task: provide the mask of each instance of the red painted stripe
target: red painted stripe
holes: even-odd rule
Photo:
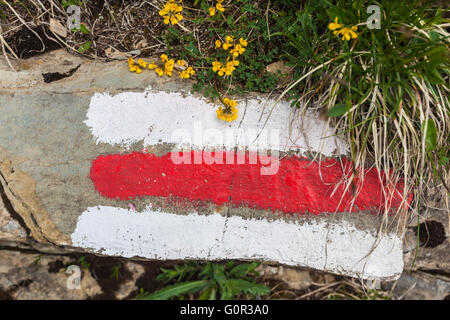
[[[343,183],[331,198],[333,189],[343,176],[343,171],[339,162],[333,159],[323,161],[320,169],[322,180],[320,176],[318,163],[294,157],[281,159],[277,174],[271,175],[260,175],[262,165],[258,159],[258,164],[250,164],[246,153],[246,164],[175,164],[171,159],[171,153],[161,157],[145,153],[134,153],[122,155],[114,154],[99,157],[93,161],[90,176],[97,191],[104,197],[125,200],[143,196],[177,197],[190,200],[211,201],[219,205],[229,203],[264,209],[280,210],[286,213],[318,213],[348,211],[353,191],[347,191],[338,209],[338,205],[344,193]],[[376,169],[366,171],[364,183],[351,211],[367,210],[377,214],[385,201]],[[392,208],[399,208],[402,185],[398,185],[396,194],[392,199]],[[350,162],[343,160],[344,169],[350,170]],[[198,156],[201,152],[192,151],[191,156]],[[355,186],[360,183],[359,179],[355,179]],[[234,152],[228,154],[235,157]]]

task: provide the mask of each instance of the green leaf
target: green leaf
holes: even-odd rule
[[[330,109],[329,108],[328,113],[329,117],[335,117],[340,116],[344,114],[348,111],[348,107],[346,104],[342,103],[338,104],[337,104]]]
[[[235,266],[230,272],[229,274],[236,277],[240,278],[244,277],[249,273],[251,273],[261,264],[257,262],[253,262],[251,263],[246,263]]]
[[[432,151],[436,148],[437,144],[437,129],[435,123],[433,119],[427,119],[422,125],[422,130],[424,134],[425,132],[425,127],[426,129],[425,144],[427,153]]]
[[[184,294],[197,292],[211,285],[209,280],[201,280],[199,281],[195,281],[185,282],[166,287],[147,296],[142,299],[146,300],[166,300]]]
[[[262,284],[256,283],[241,279],[228,279],[226,282],[226,287],[232,298],[238,294],[242,293],[246,293],[254,296],[257,295],[264,295],[270,292],[269,288]]]
[[[208,300],[210,298],[212,290],[213,290],[213,287],[209,287],[199,296],[198,300]]]
[[[89,31],[85,24],[80,24],[80,31],[84,34],[89,34]]]
[[[83,53],[88,50],[90,49],[92,41],[88,41],[84,43],[78,48],[78,52],[80,53]]]
[[[212,266],[212,270],[211,279],[216,281],[219,285],[219,286],[223,288],[224,287],[227,280],[227,279],[224,272],[225,270],[224,265],[214,264]]]
[[[431,32],[430,30],[429,35],[432,41],[436,41],[440,39],[440,34],[436,32],[432,31]]]
[[[439,164],[442,165],[447,165],[449,162],[450,158],[445,156],[441,157],[439,160]]]

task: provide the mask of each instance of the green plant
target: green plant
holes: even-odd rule
[[[218,91],[225,95],[243,94],[250,91],[269,92],[273,90],[278,82],[280,76],[265,71],[265,67],[272,62],[278,61],[283,43],[275,39],[270,39],[270,32],[269,25],[274,25],[279,12],[271,9],[267,4],[246,0],[238,2],[226,3],[224,12],[218,12],[213,16],[209,15],[211,1],[197,0],[192,5],[197,10],[193,11],[186,9],[187,13],[191,16],[193,25],[201,32],[197,33],[187,32],[178,26],[171,26],[160,36],[166,47],[167,54],[177,56],[188,61],[197,72],[193,90],[202,93],[205,97],[218,98]],[[227,36],[231,36],[235,39],[248,39],[249,43],[244,53],[239,56],[239,65],[230,77],[220,77],[212,71],[211,65],[214,60],[225,61],[227,53],[222,50],[216,50],[214,44],[217,39],[224,43]],[[276,3],[271,6],[283,7],[283,4]]]
[[[243,294],[248,298],[268,294],[271,290],[264,285],[256,283],[254,278],[260,275],[255,270],[259,264],[255,262],[235,265],[232,260],[226,264],[208,263],[203,265],[193,262],[188,262],[182,265],[178,265],[171,269],[165,269],[161,268],[162,273],[158,275],[156,279],[170,285],[162,289],[150,294],[142,290],[137,298],[149,300],[158,300],[169,299],[178,297],[183,298],[188,294],[197,294],[197,299],[202,300],[227,299],[231,299]]]
[[[82,267],[87,270],[89,270],[90,267],[90,263],[87,262],[85,256],[81,256],[77,261],[81,266]]]
[[[116,278],[114,279],[118,280],[120,275],[120,270],[121,266],[120,264],[116,266],[115,265],[112,269],[112,272],[110,278]]]
[[[93,41],[87,41],[80,45],[80,47],[76,50],[80,53],[84,53],[84,52],[89,50],[91,46],[92,42]]]
[[[386,1],[381,3],[358,0],[314,0],[308,1],[288,1],[291,6],[280,20],[283,31],[274,33],[270,36],[285,39],[291,47],[283,53],[295,68],[294,80],[278,98],[289,97],[293,106],[305,110],[322,108],[327,111],[329,120],[336,128],[337,133],[349,142],[354,169],[345,184],[348,189],[356,177],[364,174],[364,169],[368,165],[388,173],[384,178],[386,198],[391,197],[398,182],[403,179],[404,189],[400,190],[402,201],[407,201],[413,191],[415,196],[411,207],[418,209],[418,201],[426,188],[427,183],[436,178],[447,190],[449,149],[448,143],[450,126],[448,93],[449,65],[449,35],[445,28],[449,19],[443,19],[441,10],[433,7],[433,1]],[[366,24],[369,17],[365,9],[372,4],[377,4],[381,10],[381,29],[369,29]],[[349,30],[356,30],[356,35],[347,39],[333,29],[336,22]],[[387,201],[384,212],[391,210]],[[408,206],[404,205],[399,207],[403,210]]]

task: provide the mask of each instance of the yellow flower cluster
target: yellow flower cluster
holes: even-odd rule
[[[217,10],[217,11],[224,12],[225,10],[225,9],[222,4],[223,0],[217,0],[217,3],[214,9],[214,7],[209,8],[209,12],[210,16],[214,16],[216,13],[216,8]]]
[[[351,38],[354,39],[358,37],[358,35],[355,31],[357,30],[357,26],[354,26],[350,28],[346,27],[345,27],[341,24],[338,23],[338,17],[336,17],[334,22],[331,22],[328,27],[333,33],[335,35],[342,35],[342,40],[347,40],[348,42]]]
[[[190,76],[195,74],[195,72],[193,68],[191,67],[186,68],[188,69],[183,70],[180,74],[180,78],[183,79],[188,79]]]
[[[238,109],[236,108],[237,104],[237,102],[228,98],[224,98],[222,102],[223,102],[224,106],[220,106],[218,110],[216,110],[217,116],[218,119],[230,122],[237,119],[238,117]]]
[[[137,72],[135,73],[139,74],[143,71],[142,70],[139,66],[143,66],[142,65],[138,63],[140,65],[138,66],[136,65],[134,59],[130,57],[128,60],[129,70],[131,72]],[[138,61],[140,60],[142,59],[138,59]]]
[[[164,24],[169,24],[176,25],[177,23],[183,19],[183,17],[181,13],[183,9],[182,5],[178,4],[183,2],[181,1],[183,0],[179,0],[178,3],[174,0],[168,0],[164,6],[163,9],[159,11],[159,15],[163,17],[164,19]]]
[[[173,73],[175,66],[175,60],[169,58],[165,53],[160,56],[162,64],[161,67],[154,63],[149,63],[139,58],[136,62],[131,56],[128,60],[129,68],[129,72],[135,72],[139,74],[143,71],[141,70],[147,68],[155,71],[158,75],[160,77],[164,75],[171,77]],[[182,69],[179,73],[179,77],[182,79],[187,79],[196,73],[192,67],[188,67],[186,62],[183,60],[178,60],[176,63],[177,68]]]
[[[248,44],[247,41],[242,38],[239,39],[238,43],[234,43],[236,42],[233,37],[227,36],[225,40],[227,41],[223,43],[219,40],[215,40],[215,49],[222,48],[229,51],[230,56],[228,56],[225,64],[221,62],[216,60],[212,62],[212,70],[218,73],[219,76],[230,76],[239,64],[239,61],[235,59],[245,52],[245,48]],[[232,58],[230,62],[230,58]]]

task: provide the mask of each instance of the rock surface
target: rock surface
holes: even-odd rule
[[[58,260],[61,265],[68,264],[70,260],[68,257],[50,256],[33,253],[25,253],[18,251],[0,250],[0,299],[32,300],[37,299],[49,300],[70,299],[86,299],[94,296],[100,294],[102,290],[88,270],[83,270],[81,276],[80,289],[70,289],[67,284],[69,275],[66,274],[63,268],[59,269],[55,267]]]
[[[29,246],[39,250],[58,251],[70,250],[89,251],[89,247],[73,248],[71,236],[76,228],[79,217],[88,208],[103,206],[128,209],[130,203],[103,197],[96,191],[89,177],[92,160],[102,154],[122,153],[142,150],[142,143],[134,143],[128,147],[119,144],[97,143],[85,122],[91,99],[95,93],[108,93],[112,95],[124,92],[142,92],[151,85],[152,89],[168,92],[172,91],[189,93],[190,83],[155,77],[149,73],[138,75],[127,72],[126,63],[118,61],[105,65],[70,55],[61,49],[41,56],[31,58],[16,65],[17,73],[10,71],[5,61],[0,60],[0,168],[0,244]],[[415,269],[438,269],[448,273],[448,236],[445,241],[434,248],[420,247]],[[214,210],[221,211],[221,215],[235,214],[246,218],[267,217],[267,213],[249,208],[223,210],[223,208],[202,202],[199,207],[202,214]],[[356,227],[350,230],[377,230],[378,220],[366,214],[341,220],[354,220]],[[283,273],[293,288],[301,289],[306,286],[307,277],[286,269]],[[150,197],[132,204],[139,212],[151,204],[158,209],[168,205],[162,199]],[[122,298],[137,288],[133,285],[141,272],[138,266],[128,282],[122,285],[118,295]],[[149,148],[154,154],[165,154],[170,147],[159,143]],[[169,208],[179,215],[186,215],[186,210],[171,204]],[[339,265],[332,269],[337,273],[358,275],[341,269]],[[448,235],[448,215],[440,217]],[[335,216],[320,218],[328,222],[340,222]],[[405,261],[411,262],[411,248],[407,247]],[[94,290],[83,294],[84,298],[98,294]],[[399,277],[397,265],[391,277]],[[296,220],[291,217],[283,217],[283,221]],[[319,254],[326,255],[326,248]],[[58,80],[51,81],[55,74]],[[282,66],[271,66],[278,70]],[[5,286],[7,292],[12,288]],[[252,257],[251,251],[246,258]]]

